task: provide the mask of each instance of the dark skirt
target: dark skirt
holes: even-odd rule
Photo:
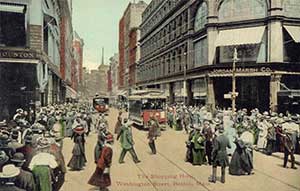
[[[80,146],[79,143],[76,143],[74,146],[72,153],[73,153],[72,157],[68,164],[68,168],[69,167],[73,170],[80,170],[85,166],[86,160],[85,156],[82,150],[81,148],[80,150]]]
[[[88,182],[88,184],[98,187],[104,188],[110,186],[111,184],[110,174],[103,174],[103,173],[100,168],[97,167],[95,171]]]
[[[241,175],[250,174],[253,168],[253,165],[251,153],[245,149],[241,149],[237,148],[233,154],[229,167],[229,174],[234,175]]]

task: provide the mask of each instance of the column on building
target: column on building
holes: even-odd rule
[[[268,39],[269,47],[269,57],[268,61],[271,62],[283,62],[284,57],[283,52],[283,39],[282,20],[283,13],[282,8],[282,0],[271,0],[270,14],[272,19],[270,19],[268,24],[269,34],[269,41]]]
[[[278,93],[280,90],[280,84],[282,76],[282,75],[277,74],[273,74],[271,75],[270,84],[270,107],[271,111],[277,112],[278,106]]]
[[[186,88],[187,102],[186,101],[187,105],[192,105],[193,103],[193,99],[192,84],[192,80],[188,80],[186,83]]]
[[[208,104],[206,104],[210,110],[214,110],[215,108],[215,94],[214,89],[213,80],[212,78],[207,76],[207,99],[206,103]]]
[[[174,104],[175,100],[174,88],[174,84],[172,81],[169,85],[169,102],[170,104]]]
[[[207,2],[208,6],[208,12],[207,23],[207,27],[208,51],[208,64],[211,65],[213,64],[215,59],[216,49],[215,43],[217,39],[218,35],[218,30],[216,26],[217,26],[218,19],[217,4],[215,1],[216,0],[210,0]]]

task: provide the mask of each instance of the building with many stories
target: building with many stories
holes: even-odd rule
[[[147,5],[144,1],[137,1],[139,2],[130,3],[126,9],[119,23],[119,63],[118,86],[120,90],[124,90],[126,91],[130,89],[135,88],[136,82],[136,66],[139,60],[140,54],[139,45],[138,40],[140,36],[140,32],[139,25],[141,24],[142,18],[141,16]]]
[[[299,39],[300,33],[300,0],[225,0],[221,1],[215,0],[153,0],[144,12],[142,17],[140,45],[141,49],[141,58],[138,68],[138,87],[143,88],[156,88],[165,89],[171,103],[178,101],[185,101],[189,104],[205,104],[213,108],[217,107],[226,108],[231,106],[231,100],[223,96],[232,92],[232,67],[234,51],[237,48],[236,76],[237,108],[257,108],[264,110],[283,111],[287,110],[294,111],[299,110],[300,68],[298,51],[300,47]]]
[[[17,108],[27,109],[36,105],[44,105],[57,103],[65,101],[67,87],[71,86],[71,65],[73,53],[72,46],[73,31],[71,21],[71,3],[67,0],[0,0],[0,96],[0,120],[7,119],[13,115]],[[68,20],[68,25],[63,24],[65,19]],[[68,31],[64,30],[68,27]]]
[[[107,76],[108,78],[108,92],[110,96],[111,99],[116,100],[117,100],[117,96],[119,92],[118,91],[118,64],[119,58],[118,54],[114,54],[109,60],[109,68]]]

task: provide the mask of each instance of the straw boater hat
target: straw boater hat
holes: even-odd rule
[[[0,172],[0,178],[12,178],[18,176],[20,173],[20,169],[19,169],[13,165],[11,164],[4,166],[2,172],[1,174]]]

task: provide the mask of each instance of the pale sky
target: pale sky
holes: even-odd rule
[[[109,59],[114,53],[118,53],[118,31],[119,21],[123,14],[129,2],[133,2],[133,0],[73,0],[73,27],[84,41],[85,45],[83,50],[84,52],[83,65],[90,69],[94,69],[98,67],[101,62],[101,50],[104,46],[105,64],[108,64]],[[151,3],[151,0],[143,0],[147,3]]]

